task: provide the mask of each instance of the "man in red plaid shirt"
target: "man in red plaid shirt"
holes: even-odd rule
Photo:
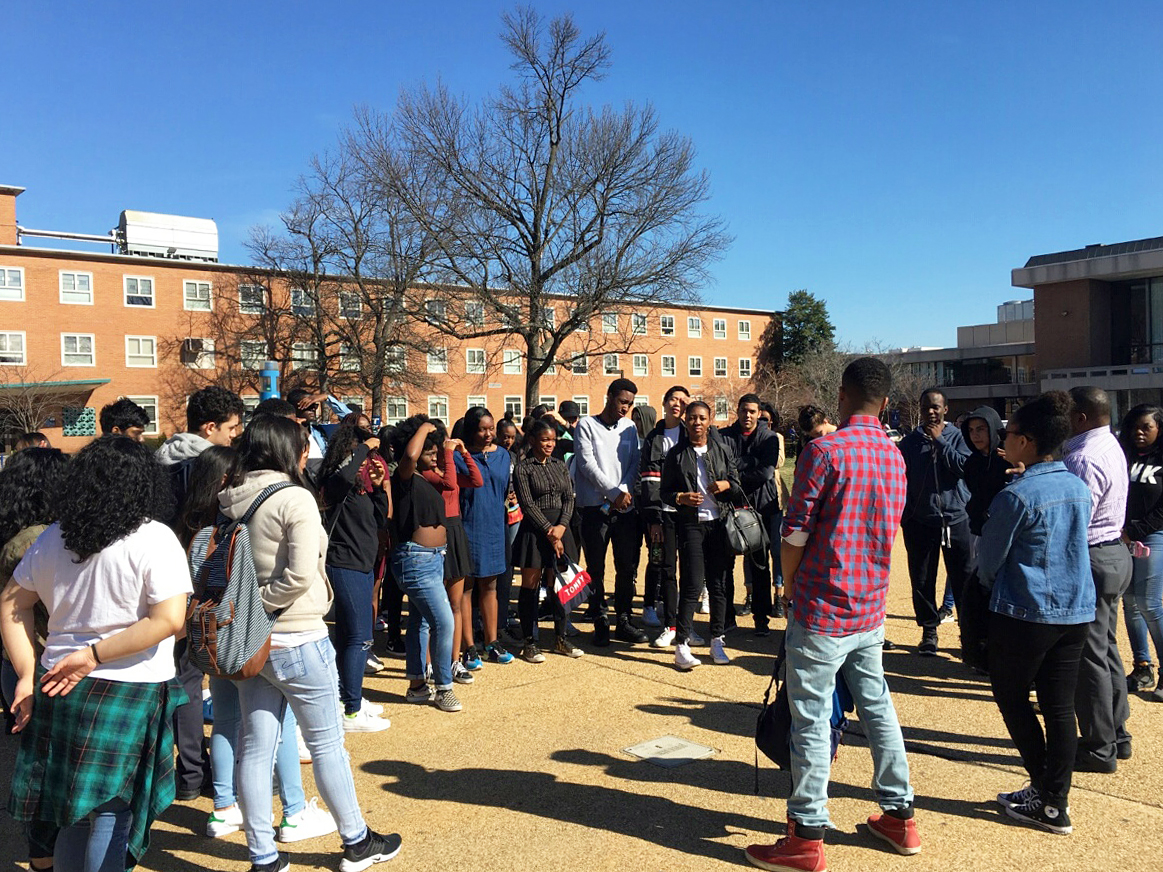
[[[891,388],[891,373],[882,361],[867,356],[851,363],[844,371],[839,397],[840,429],[810,442],[798,464],[792,497],[784,517],[782,559],[789,613],[786,635],[788,691],[792,717],[792,790],[788,800],[787,836],[775,845],[751,845],[746,851],[749,862],[761,868],[781,872],[820,872],[825,869],[823,835],[831,823],[826,807],[831,761],[830,724],[837,673],[842,674],[851,692],[873,755],[875,796],[883,812],[868,818],[869,831],[903,855],[919,853],[920,842],[913,816],[913,797],[902,734],[884,675],[882,661],[883,627],[891,554],[906,498],[905,465],[898,449],[887,436],[879,420]]]

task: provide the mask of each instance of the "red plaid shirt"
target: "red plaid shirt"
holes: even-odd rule
[[[806,550],[794,581],[792,611],[796,620],[813,632],[836,637],[876,629],[884,620],[892,549],[906,500],[906,482],[904,458],[874,416],[853,416],[834,433],[810,441],[799,461],[792,496],[784,518],[782,536],[792,544],[804,544]]]

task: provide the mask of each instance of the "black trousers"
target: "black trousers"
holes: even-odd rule
[[[676,644],[687,642],[692,631],[693,619],[703,584],[707,586],[710,608],[710,633],[712,638],[724,635],[728,602],[726,592],[726,578],[731,569],[730,556],[722,520],[695,522],[678,519],[676,525],[680,569],[679,588],[679,603],[676,634]]]
[[[1115,762],[1118,743],[1130,740],[1125,726],[1129,713],[1127,686],[1117,642],[1118,620],[1118,604],[1130,583],[1132,574],[1132,560],[1129,550],[1120,542],[1104,546],[1092,546],[1089,550],[1092,575],[1096,586],[1096,618],[1089,626],[1081,656],[1076,695],[1076,710],[1080,734],[1080,752],[1102,763]]]
[[[629,617],[632,613],[642,536],[636,511],[603,513],[600,507],[584,507],[580,509],[581,521],[581,538],[586,567],[592,581],[592,593],[589,607],[591,614],[606,610],[605,581],[606,554],[612,542],[615,570],[615,582],[614,597],[616,614],[620,617]]]
[[[988,644],[991,682],[994,697],[1033,786],[1038,788],[1047,804],[1066,808],[1078,743],[1075,713],[1075,699],[1081,653],[1088,633],[1089,624],[1057,625],[1033,623],[994,613],[991,618]],[[1040,710],[1045,721],[1044,732],[1030,700],[1029,690],[1032,683],[1035,687]]]
[[[191,663],[187,655],[187,640],[181,639],[175,645],[176,677],[187,693],[190,701],[174,710],[173,727],[178,755],[175,764],[177,791],[201,789],[205,779],[209,778],[209,758],[205,744],[202,692],[203,672]]]
[[[751,605],[755,628],[767,628],[772,614],[773,604],[773,581],[775,589],[782,587],[783,582],[780,556],[781,530],[783,515],[777,504],[773,504],[760,513],[769,538],[769,548],[760,555],[744,555],[739,558],[742,562],[745,581],[751,586]],[[730,568],[728,572],[728,606],[734,603],[733,581],[735,557],[732,553]]]
[[[972,538],[967,519],[948,528],[948,545],[942,545],[943,531],[940,526],[930,526],[906,519],[901,525],[906,550],[916,623],[923,628],[936,628],[939,623],[936,584],[938,561],[943,555],[949,583],[954,595],[956,606],[960,610],[961,597],[965,582],[972,573],[974,563]]]
[[[662,542],[659,550],[661,559],[657,561],[648,558],[646,572],[644,601],[648,607],[661,603],[661,610],[658,615],[664,627],[676,627],[678,602],[677,567],[677,543],[675,523],[676,512],[665,512],[661,513]],[[649,524],[643,524],[648,556],[653,553],[649,532]]]

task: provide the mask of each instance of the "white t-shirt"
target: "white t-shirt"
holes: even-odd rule
[[[693,447],[697,457],[697,472],[699,493],[705,498],[698,508],[698,518],[700,522],[714,520],[720,516],[716,497],[710,493],[710,486],[711,482],[706,462],[706,456],[709,446]]]
[[[664,428],[662,435],[663,447],[664,456],[677,445],[682,427],[681,423],[672,428]],[[668,504],[663,503],[662,511],[669,512],[677,512],[677,508]]]
[[[41,664],[48,670],[68,654],[119,632],[147,616],[150,605],[193,591],[185,553],[175,535],[165,524],[149,520],[138,529],[80,563],[74,562],[77,556],[66,548],[58,523],[51,526],[35,542],[15,569],[13,579],[22,587],[36,593],[49,613],[48,634]],[[90,675],[107,680],[142,683],[158,683],[175,677],[174,640],[171,636],[148,650],[97,666]]]

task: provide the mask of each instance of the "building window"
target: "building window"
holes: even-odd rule
[[[727,377],[728,363],[728,359],[725,357],[714,357],[714,376],[718,378],[723,378]]]
[[[92,289],[93,285],[92,273],[82,272],[61,271],[59,275],[60,285],[60,303],[68,304],[92,305],[94,301]]]
[[[244,408],[244,413],[242,418],[244,425],[249,423],[258,405],[261,401],[261,398],[257,396],[242,396],[241,398]]]
[[[645,335],[647,332],[647,315],[639,313],[635,313],[631,315],[633,335]]]
[[[555,329],[555,311],[552,306],[544,306],[541,311],[541,326],[548,331]]]
[[[297,317],[314,317],[316,309],[314,296],[305,289],[299,288],[292,288],[290,292],[292,314]]]
[[[687,329],[688,337],[695,338],[700,338],[702,335],[702,328],[701,319],[696,316],[689,316]]]
[[[688,356],[688,374],[691,376],[702,376],[702,356]]]
[[[124,281],[125,305],[139,307],[154,307],[155,303],[153,282],[153,278],[125,276]]]
[[[362,307],[360,295],[356,292],[346,291],[339,291],[338,296],[339,313],[341,317],[350,320],[356,320],[360,318],[362,313]]]
[[[64,406],[62,410],[62,435],[69,437],[91,437],[96,435],[96,409],[88,407]]]
[[[716,398],[714,402],[715,418],[720,420],[728,418],[729,414],[729,406],[727,398],[721,396]]]
[[[738,365],[739,377],[743,379],[750,379],[752,375],[752,360],[749,358],[739,358]]]
[[[407,364],[407,352],[405,347],[400,345],[390,345],[385,348],[385,372],[391,374],[405,372]]]
[[[131,396],[126,398],[142,408],[147,414],[149,421],[144,432],[150,435],[154,435],[158,433],[158,400],[157,396]]]
[[[478,406],[483,407],[487,407],[487,396],[483,395],[476,395],[472,396],[468,396],[466,400],[467,408],[472,408]]]
[[[726,339],[727,333],[727,323],[725,319],[715,318],[713,321],[713,338],[718,339]]]
[[[662,315],[660,318],[660,332],[662,336],[675,336],[675,317],[672,315]]]
[[[521,356],[521,352],[516,350],[507,349],[503,351],[503,366],[502,371],[506,374],[520,374],[522,371]]]
[[[434,396],[430,395],[428,398],[428,415],[430,418],[437,419],[447,424],[449,415],[448,396]]]
[[[207,281],[183,281],[183,293],[184,309],[191,311],[211,311],[212,307],[211,294],[211,284]]]
[[[427,372],[432,373],[448,373],[448,360],[446,347],[438,349],[433,349],[427,352]]]
[[[589,371],[588,366],[589,357],[583,354],[573,356],[571,363],[571,370],[573,375],[587,375]]]
[[[319,365],[318,350],[314,343],[296,342],[291,345],[291,370],[317,370]]]
[[[741,340],[751,340],[751,322],[748,320],[738,320],[738,338]]]
[[[207,338],[185,338],[183,342],[180,354],[181,363],[191,368],[202,369],[214,369],[216,364],[214,340]]]
[[[267,343],[262,340],[240,340],[240,363],[243,369],[250,370],[260,370],[267,359]]]
[[[573,332],[590,332],[590,325],[588,319],[582,319],[578,320]],[[577,308],[571,310],[569,317],[572,319],[577,317]]]
[[[644,354],[634,354],[632,362],[634,376],[647,376],[648,372],[648,356]]]
[[[265,288],[260,285],[239,285],[239,310],[241,314],[252,315],[262,315],[265,311]]]
[[[474,328],[483,328],[485,325],[485,308],[483,303],[479,302],[465,302],[465,319],[468,326]]]
[[[582,417],[589,415],[589,399],[588,395],[575,395],[572,399],[579,407],[579,415]]]
[[[649,405],[649,395],[636,395],[633,404],[636,407]]]
[[[548,406],[550,410],[556,410],[557,406],[557,400],[556,395],[543,395],[538,398],[539,405],[544,405]]]
[[[663,376],[674,377],[677,375],[676,364],[676,357],[673,355],[661,355],[661,371]]]
[[[0,335],[0,365],[7,365],[22,366],[26,364],[25,341],[25,331],[2,331]]]
[[[407,399],[404,397],[386,397],[385,400],[386,423],[398,423],[406,419],[408,415]]]
[[[484,349],[472,348],[466,349],[466,372],[470,374],[485,374],[487,371],[486,354]]]
[[[438,325],[443,325],[446,321],[446,309],[444,300],[430,299],[423,303],[425,319],[429,324]]]
[[[0,265],[0,300],[11,301],[24,301],[24,272],[23,268],[4,267]]]
[[[512,412],[514,420],[521,421],[523,417],[523,398],[520,396],[506,396],[504,399],[504,413]]]
[[[93,334],[62,334],[62,366],[95,366],[95,343]]]
[[[615,353],[603,354],[603,364],[604,374],[609,375],[615,375],[620,374],[619,359],[619,355]]]
[[[607,313],[602,315],[602,329],[603,333],[617,333],[618,329],[618,317],[617,313]]]
[[[339,347],[340,367],[341,371],[350,372],[358,372],[362,370],[360,356],[358,349],[348,344],[341,344]]]

